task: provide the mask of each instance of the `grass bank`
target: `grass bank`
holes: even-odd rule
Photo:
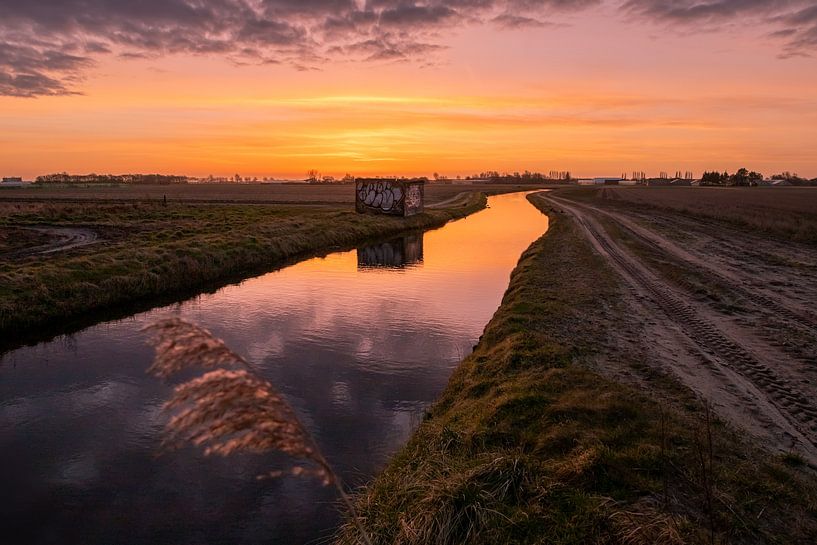
[[[112,309],[122,314],[178,299],[274,268],[294,259],[357,245],[372,239],[392,236],[406,231],[438,227],[483,208],[487,197],[476,193],[467,201],[453,208],[437,209],[411,218],[359,215],[345,206],[336,207],[168,204],[154,203],[111,204],[21,203],[4,205],[0,227],[8,231],[39,225],[88,228],[100,234],[100,242],[63,253],[6,258],[0,252],[0,350],[86,325]],[[3,244],[0,251],[20,251],[16,245]]]
[[[497,544],[546,543],[551,544],[812,543],[817,531],[817,489],[813,475],[793,456],[781,457],[759,451],[717,420],[695,398],[666,377],[655,376],[655,391],[664,391],[661,401],[635,388],[607,379],[593,370],[598,358],[613,358],[604,333],[623,319],[617,278],[570,219],[534,196],[531,200],[551,217],[549,232],[523,254],[500,307],[474,351],[461,364],[407,446],[391,461],[380,476],[358,496],[357,509],[374,542],[394,544]],[[340,544],[359,542],[351,524],[337,536]],[[638,368],[642,361],[621,361],[621,365]]]

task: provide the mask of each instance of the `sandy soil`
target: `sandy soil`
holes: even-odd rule
[[[817,466],[817,312],[812,303],[817,300],[817,248],[775,241],[666,210],[638,210],[570,201],[551,194],[545,197],[575,217],[598,252],[605,257],[626,282],[629,318],[620,324],[610,324],[613,336],[656,368],[671,374],[709,402],[720,416],[748,432],[773,449],[800,454],[810,465]],[[702,294],[701,284],[720,295],[714,298]],[[620,375],[622,369],[607,369],[611,374]]]

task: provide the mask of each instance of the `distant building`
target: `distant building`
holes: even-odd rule
[[[0,185],[9,187],[17,187],[22,186],[24,182],[23,182],[22,178],[18,177],[4,177],[0,183]]]
[[[579,179],[578,182],[579,185],[618,185],[622,182],[622,178],[616,177],[598,177],[596,178],[591,178]]]

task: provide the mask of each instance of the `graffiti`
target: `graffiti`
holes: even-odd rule
[[[384,212],[391,212],[395,207],[395,205],[399,206],[403,198],[403,188],[390,181],[383,181],[379,182],[358,182],[357,187],[358,195],[358,199],[363,202],[366,206],[382,210]]]
[[[422,206],[422,194],[420,186],[416,185],[410,185],[406,194],[406,199],[405,204],[406,208],[416,209]]]
[[[356,180],[356,211],[361,212],[368,212],[407,216],[423,212],[423,182],[417,181],[372,179],[370,180]]]

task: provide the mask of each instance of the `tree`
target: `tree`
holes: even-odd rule
[[[320,175],[319,171],[315,169],[312,169],[307,172],[307,181],[312,182],[318,182],[320,179]]]
[[[701,179],[701,185],[708,186],[718,186],[725,185],[729,177],[727,171],[722,174],[716,171],[710,172],[704,172]]]
[[[745,168],[740,168],[736,173],[729,178],[729,185],[736,186],[749,186],[749,171]]]

